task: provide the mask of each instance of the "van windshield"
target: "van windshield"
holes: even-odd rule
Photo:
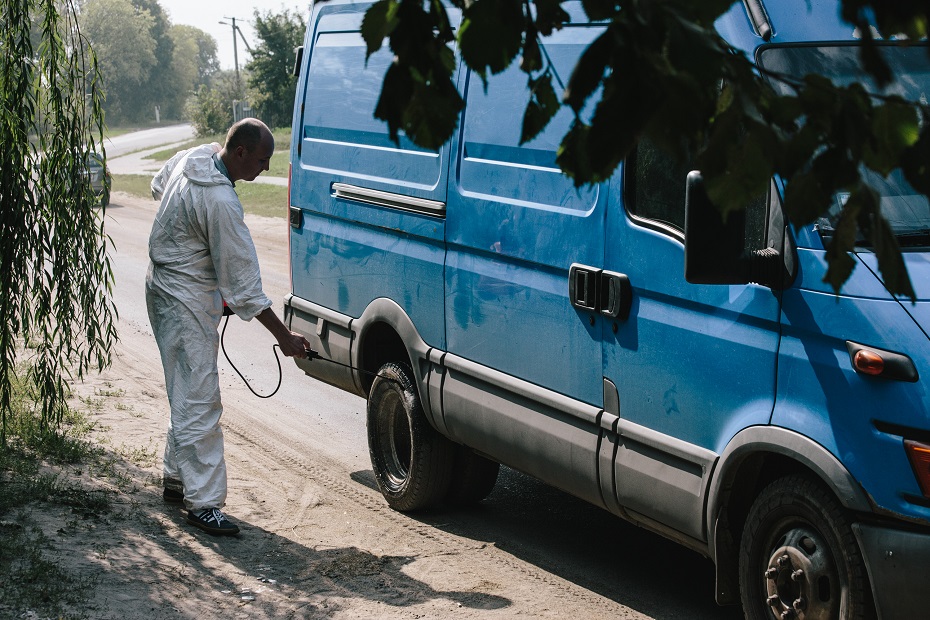
[[[870,92],[882,95],[895,95],[927,105],[930,97],[930,60],[926,44],[900,45],[879,43],[879,50],[895,75],[895,80],[884,88],[879,88],[869,74],[862,70],[859,58],[859,45],[838,43],[766,47],[759,52],[759,64],[768,71],[799,78],[812,72],[828,77],[840,87],[856,82],[860,83]],[[898,169],[886,177],[862,169],[864,180],[880,194],[882,212],[894,231],[900,244],[905,247],[930,246],[930,202],[906,181],[902,172]],[[831,233],[848,194],[839,193],[835,197],[829,216],[817,224],[826,236]],[[790,86],[773,79],[772,84],[780,94],[793,94]]]

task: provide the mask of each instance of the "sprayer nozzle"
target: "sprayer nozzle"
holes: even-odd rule
[[[305,349],[306,359],[310,360],[317,359],[322,359],[319,353],[312,349],[308,348]]]

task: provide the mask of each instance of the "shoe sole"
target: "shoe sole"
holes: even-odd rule
[[[234,535],[239,533],[239,528],[233,524],[227,528],[215,528],[205,524],[196,519],[188,517],[187,519],[187,523],[208,533],[214,535]]]

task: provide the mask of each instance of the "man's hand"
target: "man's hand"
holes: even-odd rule
[[[288,334],[278,339],[278,342],[282,353],[286,356],[291,357],[306,358],[306,351],[310,349],[310,343],[301,335],[294,332],[289,332]]]
[[[256,317],[262,325],[264,325],[276,339],[283,355],[289,357],[307,358],[306,351],[310,349],[310,343],[301,335],[289,330],[273,311],[272,308],[267,308],[260,313]]]

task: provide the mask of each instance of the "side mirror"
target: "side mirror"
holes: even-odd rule
[[[748,282],[746,270],[742,260],[745,248],[745,211],[730,213],[726,221],[709,199],[704,188],[703,177],[699,171],[691,171],[687,176],[684,231],[685,239],[685,277],[688,282],[698,284],[744,284]]]
[[[781,250],[786,242],[783,223],[779,217],[777,222],[767,222],[766,248],[755,250],[746,247],[746,211],[731,212],[725,221],[706,194],[701,173],[693,170],[687,175],[684,234],[685,238],[685,279],[690,283],[723,285],[755,283],[777,289],[784,288],[791,279]],[[776,214],[773,208],[769,214],[769,220]]]

